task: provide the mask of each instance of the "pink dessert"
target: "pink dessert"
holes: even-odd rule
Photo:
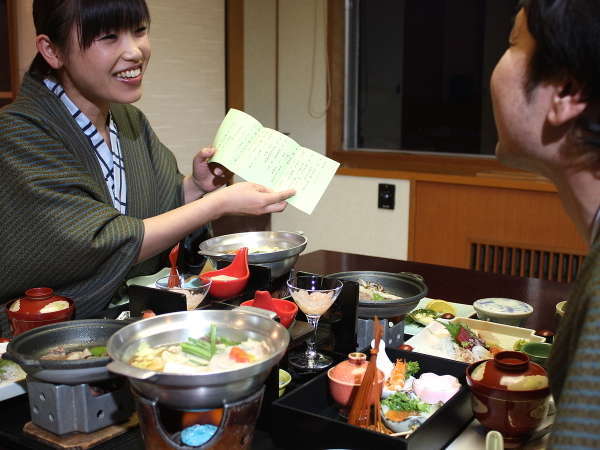
[[[422,401],[429,404],[434,404],[440,402],[444,403],[452,397],[460,388],[460,383],[456,377],[449,375],[444,375],[440,376],[433,373],[425,373],[413,382],[413,390]]]

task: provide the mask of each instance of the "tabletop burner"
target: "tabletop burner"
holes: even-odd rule
[[[222,450],[241,450],[250,448],[255,426],[260,410],[265,390],[264,386],[256,392],[240,400],[230,403],[225,403],[223,408],[214,410],[193,412],[178,410],[162,406],[155,400],[148,399],[134,388],[132,390],[137,410],[142,434],[146,448],[150,448],[154,450],[168,450],[172,449],[181,450],[201,449]],[[189,426],[196,425],[208,424],[218,426],[217,430],[210,440],[199,446],[190,447],[181,442],[181,431]]]
[[[28,375],[27,384],[31,418],[32,423],[59,436],[74,432],[91,433],[114,424],[127,421],[133,412],[133,403],[126,378],[118,377],[92,384],[65,385],[43,382]]]

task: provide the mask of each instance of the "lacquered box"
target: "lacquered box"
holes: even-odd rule
[[[272,409],[272,435],[277,447],[295,449],[385,449],[432,450],[442,448],[450,442],[466,427],[473,417],[470,400],[470,392],[465,380],[466,364],[419,353],[394,350],[386,350],[390,359],[403,358],[409,361],[419,361],[421,369],[419,374],[425,372],[432,372],[440,375],[449,374],[457,377],[461,384],[461,389],[413,433],[407,438],[393,437],[351,425],[338,413],[339,409],[329,394],[327,373],[325,372],[273,402]]]

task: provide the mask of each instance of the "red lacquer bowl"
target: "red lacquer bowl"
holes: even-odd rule
[[[472,364],[467,368],[466,375],[467,382],[472,392],[472,406],[475,417],[487,428],[498,431],[503,435],[506,442],[512,446],[518,445],[527,440],[546,416],[550,394],[547,373],[543,367],[530,361],[527,355],[521,352],[505,351],[496,354],[493,360],[480,361]]]
[[[293,302],[282,299],[272,298],[268,291],[255,291],[255,299],[245,301],[241,303],[241,306],[250,306],[264,309],[275,312],[279,318],[281,324],[287,328],[291,326],[298,312],[298,306]]]
[[[6,311],[11,329],[11,335],[16,336],[28,330],[50,324],[70,320],[73,316],[75,309],[74,303],[70,298],[54,295],[53,289],[46,287],[28,289],[25,293],[25,296],[14,300],[7,304]],[[64,301],[68,303],[68,308],[57,311],[49,312],[44,312],[43,309],[52,303],[60,301]],[[17,311],[11,311],[11,307],[15,306],[17,301],[19,307]]]
[[[329,369],[327,373],[329,381],[329,390],[335,402],[339,405],[345,408],[349,408],[357,393],[368,365],[368,362],[364,353],[355,352],[348,355],[348,359]],[[377,401],[381,396],[384,379],[384,375],[382,371],[377,368],[377,388],[371,391],[371,401]]]
[[[198,276],[205,282],[212,280],[209,294],[217,298],[228,298],[240,294],[245,288],[249,279],[248,254],[248,247],[243,247],[238,250],[234,259],[228,266],[222,269],[206,272]],[[218,278],[220,276],[232,277],[230,279],[223,280]]]

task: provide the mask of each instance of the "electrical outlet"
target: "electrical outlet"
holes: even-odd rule
[[[393,210],[395,206],[395,185],[391,184],[378,184],[378,208],[383,209],[388,209]]]

